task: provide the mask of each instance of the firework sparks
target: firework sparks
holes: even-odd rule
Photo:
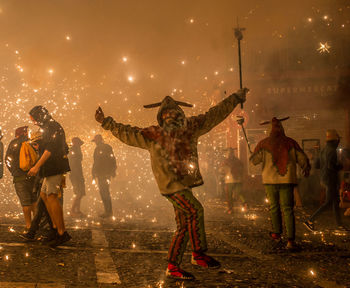
[[[326,42],[324,43],[320,42],[320,45],[318,49],[317,49],[321,54],[326,53],[330,53],[330,50],[331,46]]]

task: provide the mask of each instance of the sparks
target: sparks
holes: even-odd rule
[[[327,42],[323,43],[320,42],[320,46],[317,50],[322,54],[323,53],[330,53],[330,50],[329,50],[331,47]]]

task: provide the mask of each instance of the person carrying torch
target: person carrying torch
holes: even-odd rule
[[[197,116],[187,117],[180,106],[192,107],[192,105],[182,102],[176,101],[169,96],[165,97],[162,102],[143,106],[147,108],[160,107],[157,115],[158,125],[145,128],[134,127],[114,121],[112,117],[105,117],[104,113],[100,107],[96,111],[95,118],[105,130],[110,130],[113,135],[125,144],[148,150],[150,154],[152,169],[161,194],[169,200],[174,208],[177,229],[173,237],[168,254],[168,266],[165,275],[170,278],[191,280],[195,278],[191,273],[181,270],[180,265],[189,239],[193,250],[191,263],[205,268],[220,268],[220,263],[213,258],[205,254],[207,250],[207,244],[204,223],[204,213],[202,205],[193,195],[192,188],[203,184],[203,180],[199,170],[197,147],[199,137],[205,134],[228,117],[237,105],[245,102],[248,89],[244,88],[229,96],[205,113]]]

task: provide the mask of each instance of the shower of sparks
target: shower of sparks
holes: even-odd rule
[[[326,42],[324,43],[320,42],[320,45],[318,49],[317,49],[321,54],[324,53],[330,53],[330,50],[328,50],[332,47]]]

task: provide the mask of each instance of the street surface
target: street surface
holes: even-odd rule
[[[322,229],[323,233],[310,233],[302,224],[306,211],[296,210],[297,230],[297,240],[302,248],[302,252],[290,253],[285,251],[277,252],[271,249],[271,241],[268,236],[270,226],[267,209],[264,205],[252,207],[247,211],[243,211],[237,206],[233,215],[225,214],[224,204],[213,200],[205,203],[207,233],[209,249],[208,253],[222,262],[222,268],[217,270],[207,270],[195,267],[190,264],[190,252],[185,255],[182,268],[194,274],[196,278],[194,282],[173,281],[165,278],[166,260],[167,251],[175,226],[173,210],[165,200],[162,206],[138,213],[135,212],[124,218],[117,217],[113,220],[101,222],[98,218],[89,218],[83,221],[77,221],[66,215],[68,230],[73,239],[64,246],[53,249],[38,242],[24,243],[18,235],[23,229],[22,220],[4,216],[0,220],[0,287],[150,287],[305,287],[350,287],[350,234],[334,231],[332,213],[322,216],[316,228]],[[346,218],[345,223],[350,227],[350,219]],[[321,224],[323,220],[327,225]]]

